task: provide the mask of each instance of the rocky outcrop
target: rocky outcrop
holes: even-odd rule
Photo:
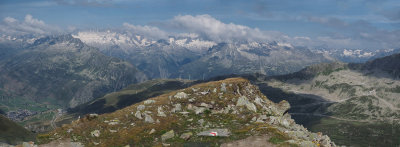
[[[57,139],[72,138],[79,136],[86,139],[80,140],[85,144],[90,146],[100,142],[102,146],[117,145],[125,145],[127,144],[148,146],[155,145],[164,145],[177,146],[188,145],[189,142],[201,144],[206,143],[218,144],[231,142],[237,140],[245,139],[252,136],[266,135],[270,138],[269,142],[278,145],[321,146],[330,147],[335,145],[327,136],[320,133],[312,133],[302,126],[295,123],[287,112],[290,107],[289,102],[283,101],[278,104],[274,103],[261,93],[258,88],[245,79],[239,78],[232,78],[224,80],[200,84],[184,89],[159,96],[151,99],[108,114],[104,114],[93,120],[81,119],[74,123],[58,129],[54,132],[49,133],[49,138]],[[116,130],[115,133],[102,133],[98,136],[85,134],[90,130],[98,130],[101,132],[110,132],[107,130]],[[120,123],[114,125],[104,124],[104,120],[109,121],[118,119]],[[66,132],[72,127],[73,131]]]

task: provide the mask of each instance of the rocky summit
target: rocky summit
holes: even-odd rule
[[[47,134],[42,134],[37,137],[38,144],[46,145],[61,141],[70,142],[87,146],[266,146],[322,146],[327,147],[336,146],[329,137],[320,133],[314,133],[309,131],[301,125],[296,124],[287,112],[291,105],[286,101],[282,101],[278,104],[271,101],[259,91],[258,87],[251,84],[248,80],[241,78],[230,78],[224,80],[204,83],[158,96],[114,112],[100,115],[93,114],[88,115],[61,127]]]

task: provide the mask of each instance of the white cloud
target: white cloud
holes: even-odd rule
[[[133,33],[146,36],[147,37],[154,39],[167,39],[168,37],[168,33],[156,27],[150,26],[144,25],[146,26],[134,25],[127,23],[123,23],[123,25],[126,29],[131,30],[132,30],[132,34]]]
[[[8,24],[17,22],[18,20],[15,19],[11,17],[6,17],[5,19],[4,17],[4,22]]]
[[[4,18],[2,23],[0,23],[0,32],[4,34],[12,35],[16,35],[37,34],[50,34],[54,33],[61,32],[61,29],[57,27],[46,24],[44,21],[35,18],[31,15],[29,14],[28,13],[23,21],[18,21],[17,19],[10,17],[6,17]]]
[[[209,15],[199,15],[195,16],[187,15],[182,16],[180,15],[175,17],[170,21],[170,25],[176,29],[179,29],[188,33],[194,33],[198,34],[207,39],[212,40],[218,42],[245,41],[270,41],[274,39],[282,37],[282,33],[272,31],[268,32],[267,31],[263,31],[257,28],[251,28],[247,26],[239,25],[232,23],[224,23],[214,18]]]

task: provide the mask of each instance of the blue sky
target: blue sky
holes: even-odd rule
[[[181,29],[182,25],[188,24],[185,19],[193,20],[204,19],[198,23],[223,23],[223,27],[231,27],[225,31],[235,31],[243,26],[249,27],[239,31],[250,31],[243,36],[248,34],[257,40],[274,38],[276,36],[293,44],[312,47],[341,48],[398,48],[400,44],[400,18],[400,1],[396,0],[256,0],[252,1],[244,0],[34,0],[0,0],[0,17],[3,21],[3,27],[6,23],[15,19],[22,26],[30,26],[29,30],[36,30],[36,26],[46,31],[48,26],[49,30],[66,31],[75,29],[120,28],[127,24],[137,26],[146,26],[155,27],[166,32],[176,31],[203,34],[209,39],[216,39],[221,42],[227,39],[240,39],[240,37],[231,36],[227,37],[221,35],[226,32],[211,32],[203,29],[211,29],[200,24],[189,24],[195,26],[184,26],[185,29]],[[231,35],[243,35],[235,33]],[[28,15],[30,19],[26,20]],[[216,37],[211,35],[220,35]]]

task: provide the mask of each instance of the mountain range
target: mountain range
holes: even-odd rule
[[[343,49],[331,50],[311,50],[307,48],[294,46],[280,42],[215,42],[202,39],[197,36],[171,36],[167,39],[149,39],[144,36],[127,33],[107,32],[80,32],[73,34],[46,36],[0,36],[0,112],[32,131],[43,133],[72,122],[72,129],[77,127],[73,125],[99,125],[103,119],[110,117],[118,117],[118,122],[123,119],[121,112],[130,109],[136,109],[141,102],[153,97],[158,97],[182,89],[186,90],[196,84],[224,79],[228,77],[244,77],[259,88],[260,92],[276,103],[286,99],[292,107],[288,110],[296,122],[315,132],[322,132],[329,135],[334,142],[340,145],[367,146],[377,146],[384,145],[395,146],[400,144],[393,136],[400,135],[398,120],[400,113],[399,88],[400,64],[400,54],[388,55],[399,51],[394,49],[367,51]],[[72,136],[41,136],[41,143],[47,143],[56,137],[68,138],[89,145],[97,144],[100,138],[93,137],[86,128],[78,128],[78,136],[89,137],[92,142],[83,141]],[[225,141],[214,140],[217,145],[246,138],[249,134],[235,138],[221,139]],[[288,141],[294,138],[290,135],[278,143],[301,144],[300,140]],[[172,128],[168,127],[152,135],[161,136]],[[94,113],[96,121],[90,121],[90,117],[80,118]],[[181,140],[168,141],[154,142],[172,144]],[[366,62],[364,63],[345,63],[339,61]],[[200,138],[195,137],[193,141],[201,144]],[[63,134],[71,128],[62,127]],[[196,88],[192,87],[192,92],[197,95]],[[212,82],[207,84],[210,87],[216,86]],[[174,132],[184,133],[180,128]],[[153,143],[137,141],[147,145]],[[235,95],[229,99],[237,99]],[[234,121],[242,121],[238,117]],[[149,115],[144,111],[143,116]],[[83,122],[76,123],[76,119]],[[285,133],[278,129],[278,133]],[[159,97],[153,100],[160,101]],[[236,79],[245,83],[242,79]],[[98,118],[98,114],[104,114]],[[179,115],[178,119],[184,119]],[[253,125],[254,129],[260,129]],[[111,130],[116,129],[105,127]]]

